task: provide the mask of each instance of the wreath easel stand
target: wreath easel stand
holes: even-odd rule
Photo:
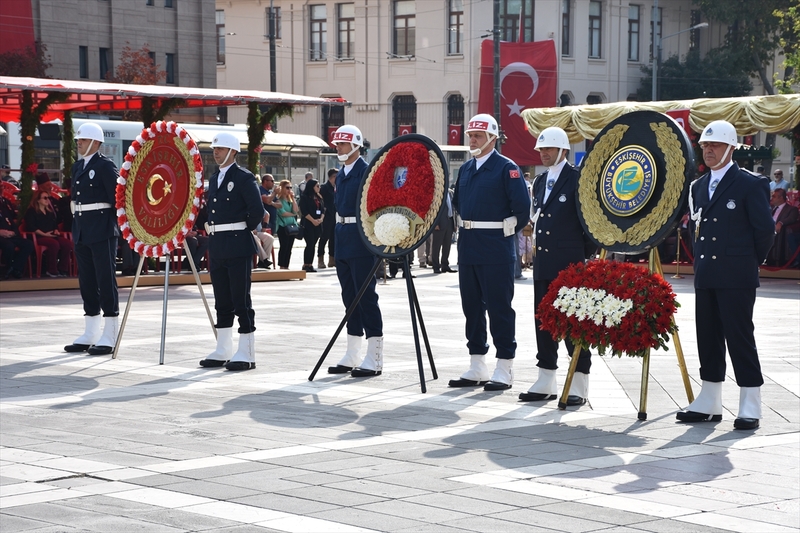
[[[648,349],[642,359],[642,372],[638,415],[638,419],[643,421],[647,419],[647,400],[649,379],[650,349]],[[677,329],[672,333],[672,338],[687,397],[689,403],[695,401]],[[559,410],[565,410],[567,406],[567,399],[578,361],[579,356],[582,346],[576,345],[572,355],[563,390],[558,403]],[[649,249],[648,268],[651,273],[659,274],[663,279],[661,263],[657,248]],[[604,249],[600,253],[600,259],[605,259],[608,252]],[[673,316],[671,325],[675,325]]]

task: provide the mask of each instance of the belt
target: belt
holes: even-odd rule
[[[207,229],[208,233],[212,235],[218,232],[234,231],[239,230],[244,230],[247,226],[245,222],[236,222],[238,223],[220,224],[210,224]]]
[[[349,224],[356,223],[356,217],[352,216],[353,217],[345,217],[339,216],[337,213],[337,222],[341,224]]]
[[[503,229],[504,226],[502,221],[497,222],[489,221],[479,221],[461,220],[458,226],[467,229]]]
[[[101,202],[97,203],[85,204],[80,204],[73,201],[70,203],[71,213],[78,213],[110,208],[112,207],[110,203]]]

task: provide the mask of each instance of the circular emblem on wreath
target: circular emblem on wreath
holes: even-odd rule
[[[601,190],[603,203],[610,212],[620,216],[630,216],[641,210],[648,202],[654,192],[655,177],[653,157],[645,148],[638,146],[628,146],[617,151],[608,161],[603,171]]]
[[[669,116],[653,111],[636,111],[621,116],[607,125],[595,139],[582,162],[577,194],[580,219],[586,232],[597,246],[611,252],[633,254],[647,251],[657,246],[672,233],[687,209],[689,187],[696,174],[693,150],[684,130]]]
[[[379,151],[368,167],[359,190],[358,226],[365,245],[376,255],[391,259],[400,257],[412,251],[425,241],[432,230],[443,203],[448,184],[447,166],[443,154],[433,140],[421,134],[407,134],[392,140]]]
[[[203,191],[202,164],[199,151],[195,143],[184,129],[175,123],[159,121],[144,129],[132,144],[125,156],[116,190],[116,202],[118,221],[123,236],[135,251],[145,256],[154,257],[162,256],[181,246],[186,234],[193,228]]]

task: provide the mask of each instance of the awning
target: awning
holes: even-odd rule
[[[281,151],[296,148],[300,149],[304,148],[317,150],[326,148],[330,146],[321,138],[311,135],[280,133],[266,130],[262,142],[262,146],[269,150]],[[182,123],[181,125],[189,134],[195,142],[202,146],[206,146],[210,144],[216,134],[222,131],[226,131],[234,135],[239,141],[243,148],[247,147],[248,139],[245,125],[238,125],[228,126],[216,124],[188,124]]]
[[[539,108],[525,109],[521,115],[530,134],[536,137],[545,127],[556,126],[565,130],[572,144],[588,139],[594,139],[605,126],[623,114],[640,110],[651,110],[661,112],[672,110],[689,109],[689,124],[694,131],[700,132],[709,123],[715,120],[726,120],[734,125],[739,135],[750,135],[760,131],[771,133],[782,133],[790,130],[800,123],[800,95],[794,94],[746,97],[654,102],[621,102],[605,104],[572,106],[553,108]]]
[[[0,122],[19,122],[23,91],[32,91],[34,106],[47,97],[48,93],[69,93],[67,102],[50,104],[48,112],[41,118],[43,122],[63,118],[64,111],[100,111],[141,109],[142,98],[149,97],[159,100],[178,98],[185,100],[183,107],[207,107],[243,105],[253,102],[261,104],[313,105],[348,105],[347,101],[337,98],[319,98],[275,92],[231,89],[196,88],[156,85],[142,85],[0,76]]]

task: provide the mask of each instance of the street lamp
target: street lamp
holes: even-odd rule
[[[661,61],[662,41],[667,39],[686,32],[708,27],[708,22],[702,22],[691,27],[672,34],[670,34],[659,39],[656,33],[655,38],[658,43],[656,48],[657,50],[656,56],[654,60],[652,72],[652,101],[658,101],[658,69]]]

